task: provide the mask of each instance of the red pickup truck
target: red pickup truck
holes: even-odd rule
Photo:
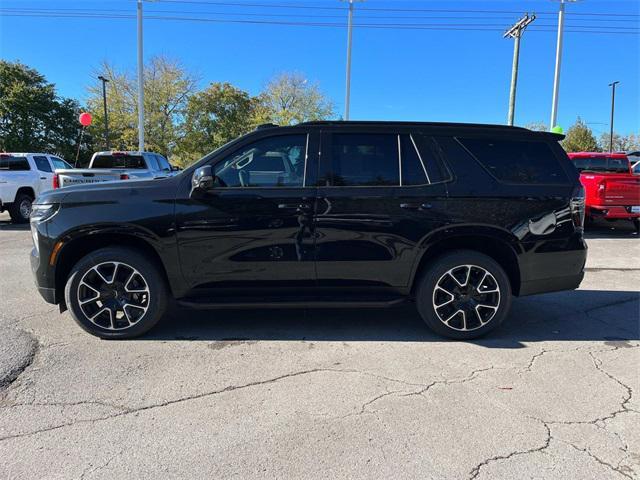
[[[627,219],[634,222],[636,230],[640,231],[640,176],[634,175],[628,157],[622,153],[579,152],[568,154],[580,173],[580,179],[585,189],[586,215],[587,220],[593,220],[600,217],[609,220]]]

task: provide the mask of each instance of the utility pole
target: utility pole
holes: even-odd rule
[[[137,66],[138,88],[138,133],[139,151],[144,151],[144,89],[143,42],[143,0],[137,0]]]
[[[102,82],[103,102],[104,112],[105,138],[106,150],[110,150],[109,134],[108,119],[107,100],[106,93],[106,84],[109,80],[102,76],[98,76],[98,79]]]
[[[614,113],[615,99],[615,95],[616,85],[620,83],[619,81],[615,81],[608,86],[612,87],[611,113],[610,126],[610,149],[609,147],[610,152],[613,152],[613,145],[614,123]]]
[[[350,112],[350,97],[351,63],[352,37],[353,17],[354,5],[354,0],[346,0],[349,4],[348,22],[347,45],[347,54],[346,77],[345,106],[345,120],[349,120]]]
[[[564,23],[565,3],[577,0],[560,0],[560,6],[558,16],[558,30],[557,37],[556,56],[554,77],[553,94],[551,119],[549,129],[551,130],[556,126],[557,118],[559,87],[562,52]]]
[[[527,13],[503,35],[503,38],[514,38],[514,49],[512,69],[512,74],[510,92],[508,118],[508,125],[513,126],[514,122],[516,95],[517,80],[518,74],[519,59],[520,41],[521,37],[527,26],[535,20],[536,17],[534,13],[531,16]]]

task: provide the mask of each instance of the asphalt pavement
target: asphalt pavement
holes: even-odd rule
[[[640,244],[632,229],[600,225],[588,234],[589,254],[586,277],[580,290],[516,299],[507,322],[484,339],[471,342],[449,342],[429,332],[411,306],[377,311],[175,311],[145,338],[129,341],[102,341],[83,332],[70,317],[42,301],[34,287],[29,267],[30,233],[26,227],[10,225],[5,213],[0,218],[0,478],[241,478],[355,478],[419,478],[448,479],[491,478],[623,479],[640,477]]]

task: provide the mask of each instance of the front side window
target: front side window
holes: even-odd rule
[[[271,137],[259,140],[242,148],[227,158],[217,163],[214,168],[214,172],[216,179],[216,186],[221,187],[302,187],[304,178],[304,167],[306,156],[307,135],[303,134]]]
[[[523,184],[562,184],[568,181],[566,175],[562,169],[559,162],[551,148],[544,142],[537,141],[505,140],[490,138],[458,138],[458,140],[497,180],[508,183]]]
[[[60,158],[51,156],[51,159],[54,169],[72,169],[73,167],[65,161]]]
[[[44,172],[52,172],[51,167],[47,158],[48,157],[42,156],[34,156],[34,161],[38,170]]]
[[[332,134],[331,161],[325,168],[323,184],[331,186],[394,186],[399,185],[399,165],[398,136],[393,134],[375,134],[345,133],[345,134]]]

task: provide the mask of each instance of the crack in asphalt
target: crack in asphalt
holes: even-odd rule
[[[615,466],[601,459],[591,452],[588,447],[581,448],[572,443],[562,441],[566,444],[570,446],[578,451],[585,453],[590,457],[602,465],[607,467],[613,471],[624,476],[624,477],[632,479],[635,477],[623,471],[619,466]]]
[[[123,447],[122,449],[109,458],[104,464],[94,467],[90,464],[80,475],[79,480],[83,480],[86,476],[103,469],[107,467],[113,460],[119,456],[124,452],[125,448]]]

